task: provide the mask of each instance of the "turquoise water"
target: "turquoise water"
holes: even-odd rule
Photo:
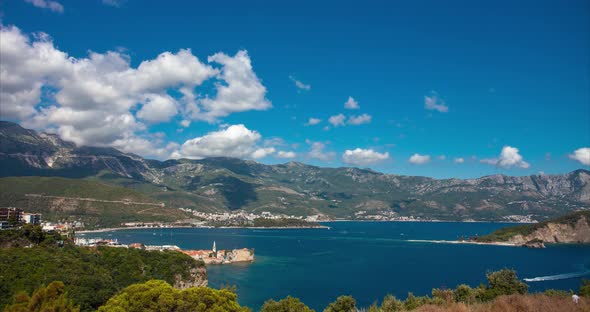
[[[320,311],[340,294],[352,294],[362,306],[366,306],[390,293],[404,299],[408,291],[418,295],[429,294],[433,287],[454,287],[462,282],[474,286],[485,281],[485,272],[507,267],[517,270],[520,278],[533,279],[528,283],[532,291],[540,291],[548,288],[577,289],[583,277],[590,278],[590,247],[577,245],[551,246],[545,249],[457,244],[414,243],[405,241],[409,239],[454,240],[461,236],[483,235],[506,225],[499,223],[462,223],[378,222],[332,222],[327,224],[331,229],[268,230],[264,229],[178,229],[132,230],[87,234],[88,237],[118,238],[121,243],[141,242],[147,244],[173,244],[185,249],[209,249],[215,239],[218,249],[229,249],[246,247],[255,249],[256,261],[250,264],[216,265],[208,266],[209,286],[236,285],[240,303],[256,310],[269,298],[279,299],[289,295],[297,297],[313,308]]]

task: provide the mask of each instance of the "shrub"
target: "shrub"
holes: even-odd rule
[[[151,280],[145,283],[131,285],[112,298],[103,306],[98,309],[99,312],[148,312],[171,311],[180,311],[203,312],[207,311],[216,312],[248,312],[249,309],[242,307],[238,304],[236,294],[226,289],[217,290],[206,287],[195,287],[182,290],[176,289],[164,281],[158,280]]]
[[[265,302],[262,307],[261,312],[315,312],[303,303],[297,298],[289,296],[277,302],[271,299]]]
[[[460,284],[453,292],[453,298],[455,302],[460,303],[471,304],[475,302],[475,299],[476,291],[469,286],[464,284]]]
[[[25,292],[21,292],[15,295],[12,305],[6,306],[4,310],[6,312],[78,312],[80,311],[68,297],[63,283],[59,281],[54,281],[46,287],[42,287],[36,290],[30,298]]]
[[[517,276],[515,270],[504,269],[496,272],[491,272],[486,275],[489,285],[485,292],[483,296],[484,301],[488,301],[502,295],[521,294],[526,294],[528,290],[528,285],[520,281]]]
[[[326,312],[355,312],[356,310],[356,300],[351,296],[339,296],[335,302],[329,304],[329,306],[323,311]]]
[[[449,289],[445,289],[433,288],[431,294],[432,292],[432,299],[438,302],[433,302],[434,304],[441,303],[446,304],[450,304],[454,302],[454,298],[453,291]]]
[[[381,311],[384,312],[393,312],[402,311],[404,308],[404,304],[402,301],[391,295],[387,295],[383,300],[382,304],[381,305]]]

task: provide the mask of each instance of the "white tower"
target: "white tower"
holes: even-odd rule
[[[215,240],[213,244],[212,250],[215,254],[216,251],[216,245]]]

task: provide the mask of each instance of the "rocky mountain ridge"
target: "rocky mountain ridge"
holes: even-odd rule
[[[369,169],[349,168],[323,168],[296,162],[274,165],[265,165],[252,161],[229,158],[185,159],[160,161],[143,159],[139,156],[104,147],[78,147],[51,134],[38,133],[9,122],[0,122],[0,175],[5,176],[57,176],[98,180],[135,189],[175,207],[185,207],[206,211],[222,211],[243,210],[257,212],[266,211],[298,215],[322,214],[338,218],[359,218],[378,219],[384,216],[416,216],[424,218],[462,220],[466,219],[487,220],[501,220],[513,215],[532,215],[542,219],[571,211],[590,207],[590,172],[582,169],[559,175],[535,175],[518,177],[494,175],[473,179],[441,179],[380,173]]]

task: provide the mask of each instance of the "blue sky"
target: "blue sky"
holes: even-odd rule
[[[360,166],[390,173],[439,177],[473,177],[498,173],[517,175],[565,172],[589,166],[590,149],[590,5],[589,1],[481,1],[227,1],[222,4],[215,1],[31,1],[11,0],[0,3],[4,45],[11,38],[28,40],[19,51],[3,46],[4,80],[15,77],[28,82],[4,85],[1,119],[17,121],[28,127],[55,132],[80,144],[112,146],[149,157],[161,158],[176,157],[236,156],[273,164],[294,160],[322,166]],[[114,79],[113,72],[134,69],[166,52],[178,57],[177,70],[207,68],[201,76],[188,73],[181,77],[165,69],[170,63],[162,62],[152,76],[136,76],[151,82],[172,77],[156,87],[135,87],[135,78]],[[125,96],[113,98],[120,106],[103,105],[99,97],[114,90]],[[35,42],[49,43],[56,65],[52,67]],[[98,84],[75,89],[63,81],[95,80]],[[16,103],[25,90],[32,104],[23,108]],[[89,51],[104,56],[111,50],[119,58],[91,59]],[[190,85],[193,102],[184,98],[180,88]],[[25,72],[22,65],[37,61],[41,64]],[[219,86],[229,88],[226,98],[219,97]],[[350,96],[359,108],[344,108]],[[187,109],[189,101],[200,108],[200,113]],[[116,88],[129,82],[129,94]],[[88,118],[89,122],[73,123],[72,118]],[[308,125],[310,117],[322,120],[316,125]],[[91,120],[105,126],[104,134],[99,126],[91,127]],[[180,49],[191,51],[179,58]],[[39,86],[40,96],[33,96]]]

